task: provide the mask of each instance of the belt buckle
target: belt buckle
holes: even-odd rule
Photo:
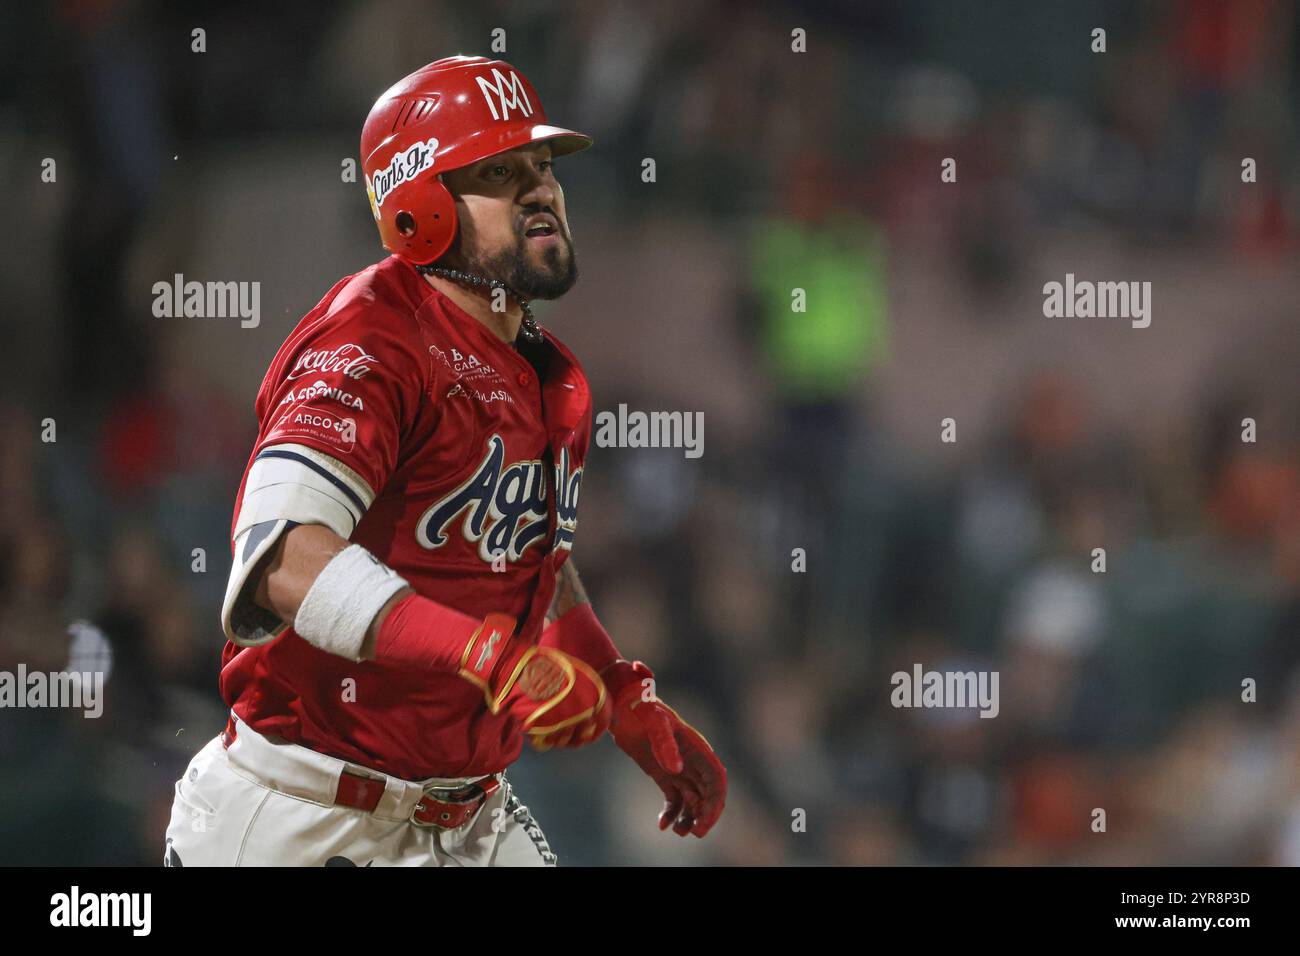
[[[424,828],[455,829],[467,823],[478,808],[499,785],[495,779],[488,777],[484,781],[467,784],[457,788],[446,788],[430,787],[425,790],[411,812],[410,820],[413,825]]]

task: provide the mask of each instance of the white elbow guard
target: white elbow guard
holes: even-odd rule
[[[249,471],[234,534],[234,560],[223,603],[221,624],[228,639],[242,646],[256,646],[275,640],[289,625],[254,602],[256,578],[254,570],[284,532],[298,524],[318,524],[329,528],[341,537],[349,539],[374,498],[374,493],[356,473],[332,457],[302,445],[284,444],[265,448],[257,457]]]

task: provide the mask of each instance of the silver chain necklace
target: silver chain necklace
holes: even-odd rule
[[[501,289],[517,301],[522,309],[522,320],[518,334],[529,344],[540,344],[543,340],[542,332],[532,313],[528,302],[512,289],[498,280],[492,280],[459,270],[433,265],[416,265],[416,270],[422,274],[438,276],[462,285],[475,286],[492,290]]]

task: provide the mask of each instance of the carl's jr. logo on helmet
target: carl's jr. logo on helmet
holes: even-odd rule
[[[509,110],[516,109],[525,117],[531,116],[533,111],[526,90],[521,79],[512,69],[508,80],[498,69],[493,68],[492,73],[495,83],[482,76],[477,77],[477,82],[494,119],[504,120],[509,118]]]
[[[433,167],[439,143],[438,138],[431,138],[426,141],[416,143],[405,150],[394,155],[387,166],[376,170],[367,180],[367,191],[377,220],[379,208],[390,193],[398,186],[415,178]]]

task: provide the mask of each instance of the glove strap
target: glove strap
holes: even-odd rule
[[[515,619],[505,614],[493,613],[486,616],[465,646],[458,675],[482,689],[491,704],[493,696],[492,689],[507,657],[516,656],[511,654],[511,641],[516,625]]]

